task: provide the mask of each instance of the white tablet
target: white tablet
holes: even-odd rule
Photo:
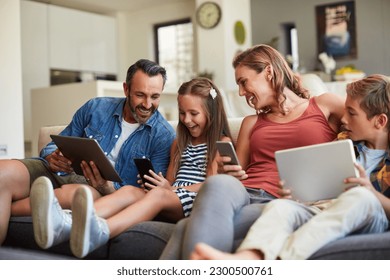
[[[335,198],[343,192],[348,185],[343,182],[346,177],[359,177],[358,171],[354,165],[356,160],[352,140],[340,140],[337,141],[283,150],[275,152],[275,157],[280,178],[284,183],[285,187],[291,189],[293,198],[302,202],[309,202]]]
[[[123,182],[111,163],[104,153],[97,141],[94,139],[85,138],[81,137],[65,136],[57,135],[50,135],[50,136],[61,152],[62,154],[72,162],[72,167],[77,174],[83,175],[83,173],[80,165],[82,160],[87,162],[92,161],[96,164],[103,178],[110,181]]]

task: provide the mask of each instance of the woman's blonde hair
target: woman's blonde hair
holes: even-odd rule
[[[360,80],[355,81],[348,84],[346,90],[348,95],[353,99],[357,98],[361,98],[360,102],[360,106],[365,113],[367,114],[367,118],[370,119],[375,116],[380,114],[384,114],[390,119],[390,78],[384,75],[378,74],[374,74],[366,77]],[[387,126],[390,131],[390,121],[389,120]]]
[[[301,80],[292,70],[282,55],[277,50],[267,45],[261,44],[252,47],[242,52],[237,54],[233,61],[233,67],[244,66],[256,71],[257,73],[261,73],[267,66],[271,66],[272,70],[272,86],[276,93],[275,99],[278,100],[280,96],[284,96],[284,100],[279,104],[283,112],[283,104],[286,98],[283,92],[284,88],[286,87],[302,98],[309,99],[310,97],[308,90],[303,87]]]
[[[216,156],[216,141],[220,140],[222,136],[226,136],[232,139],[227,117],[225,111],[221,94],[219,90],[212,81],[206,78],[198,77],[182,84],[178,91],[178,97],[185,95],[200,96],[203,100],[203,108],[207,119],[207,123],[205,128],[207,137],[206,141],[207,147],[207,161],[208,163]],[[175,156],[175,173],[176,173],[180,164],[182,153],[191,141],[191,135],[186,126],[179,120],[176,131],[177,133],[177,150]]]

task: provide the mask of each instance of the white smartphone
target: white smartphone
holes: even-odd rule
[[[239,162],[238,158],[233,145],[231,142],[221,141],[217,141],[216,144],[218,150],[220,155],[223,156],[228,156],[231,158],[231,162],[228,164],[236,165],[240,165]]]

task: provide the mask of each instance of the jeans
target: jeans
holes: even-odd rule
[[[388,221],[386,215],[380,202],[371,190],[361,187],[356,187],[347,191],[331,202],[328,207],[321,211],[320,209],[314,206],[308,206],[294,201],[282,199],[273,201],[266,206],[261,216],[253,225],[238,250],[249,250],[253,249],[261,251],[264,255],[265,259],[275,259],[279,257],[282,259],[306,259],[323,246],[330,242],[350,234],[377,233],[386,231],[388,227]]]
[[[222,251],[231,252],[235,249],[236,243],[243,239],[251,226],[261,214],[264,204],[275,198],[262,190],[250,189],[245,188],[240,181],[233,177],[228,175],[217,175],[208,177],[198,194],[190,217],[179,221],[169,241],[160,258],[163,259],[189,259],[191,253],[198,242],[204,242]]]

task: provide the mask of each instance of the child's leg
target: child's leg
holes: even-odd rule
[[[193,252],[190,257],[191,260],[227,260],[231,259],[244,260],[260,260],[264,258],[263,254],[259,251],[255,250],[244,250],[237,252],[233,254],[223,252],[212,247],[204,243],[200,243],[195,246],[195,250]]]
[[[26,197],[26,198],[12,202],[11,207],[11,216],[30,216],[31,214],[30,200],[29,197]]]
[[[285,244],[280,255],[281,259],[306,259],[316,251],[326,244],[332,241],[345,236],[358,230],[365,229],[365,232],[381,232],[386,230],[388,225],[387,220],[382,207],[379,201],[372,192],[362,187],[355,187],[342,194],[334,203],[321,213],[314,217],[291,235]]]
[[[36,242],[41,248],[46,249],[65,241],[69,240],[72,222],[70,212],[62,209],[55,195],[52,183],[49,178],[42,176],[33,181],[30,193],[31,213],[33,223],[34,237]]]
[[[55,189],[54,190],[55,194],[60,204],[63,209],[70,209],[73,196],[76,190],[81,184],[67,184]],[[11,206],[11,216],[27,216],[31,215],[30,198],[26,196],[26,198],[13,202]],[[101,197],[100,193],[94,188],[90,187],[92,193],[95,200]]]
[[[59,188],[55,188],[54,191],[57,198],[60,204],[63,209],[71,209],[72,200],[77,188],[81,186],[81,184],[66,184],[64,185],[63,185]],[[84,185],[86,186],[91,190],[93,197],[94,200],[96,200],[102,197],[102,196],[97,190],[90,186]]]
[[[19,161],[15,160],[0,160],[0,246],[5,239],[7,234],[9,221],[11,214],[11,206],[12,202],[26,198],[29,194],[30,190],[30,176],[28,171],[25,165]]]
[[[169,220],[177,221],[183,218],[183,213],[182,206],[178,197],[175,193],[170,190],[159,188],[155,188],[147,193],[144,198],[127,207],[115,215],[107,219],[107,221],[110,231],[110,238],[113,238],[126,230],[130,227],[143,221],[149,221],[156,217],[160,213]]]
[[[106,195],[98,199],[94,202],[94,206],[97,216],[104,218],[108,218],[112,216],[128,206],[142,199],[146,194],[143,189],[132,186],[124,186],[109,195]]]
[[[90,192],[84,187],[78,189],[74,197],[72,205],[72,211],[73,223],[70,240],[71,249],[74,254],[79,257],[84,257],[92,251],[106,243],[109,239],[118,235],[137,223],[150,220],[163,210],[173,219],[183,217],[183,212],[181,204],[177,195],[170,190],[160,188],[156,188],[150,191],[140,200],[127,207],[118,213],[106,220],[97,216],[93,208],[93,202]]]

